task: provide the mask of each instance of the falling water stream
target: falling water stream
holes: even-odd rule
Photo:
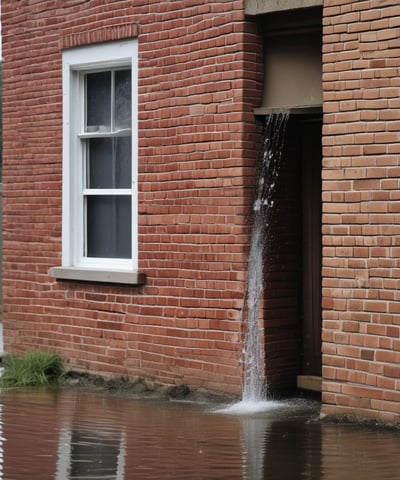
[[[263,143],[257,168],[256,183],[256,196],[253,206],[254,216],[248,266],[247,309],[247,329],[244,350],[244,373],[243,402],[250,402],[255,403],[265,400],[267,392],[267,384],[264,373],[264,350],[261,339],[259,322],[260,316],[260,305],[264,284],[264,271],[266,239],[269,234],[269,221],[274,202],[274,195],[284,143],[284,136],[289,114],[267,115],[265,126]]]

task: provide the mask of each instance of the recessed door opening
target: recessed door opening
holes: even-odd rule
[[[321,376],[321,178],[321,115],[292,115],[289,119],[274,201],[269,222],[269,236],[266,240],[264,302],[264,328],[266,371],[269,385],[272,390],[286,390],[295,388],[297,377],[308,378],[315,384],[315,378]]]

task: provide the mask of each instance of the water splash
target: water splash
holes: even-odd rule
[[[267,393],[267,384],[264,372],[264,350],[259,321],[260,317],[260,304],[264,287],[264,256],[270,216],[274,202],[273,198],[280,165],[280,160],[284,144],[283,141],[289,114],[267,115],[265,126],[263,145],[261,150],[256,177],[256,197],[253,205],[254,217],[249,256],[247,296],[247,329],[244,346],[244,373],[243,402],[259,402],[265,400]]]
[[[228,405],[215,409],[213,413],[229,414],[234,415],[245,416],[274,411],[280,409],[284,408],[288,405],[286,402],[275,400],[264,400],[266,399],[258,401],[244,400]]]

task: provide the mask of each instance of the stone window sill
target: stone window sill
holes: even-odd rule
[[[143,285],[146,281],[146,275],[143,273],[132,271],[94,269],[90,268],[68,267],[53,267],[49,269],[49,274],[59,280],[65,280],[101,283],[135,285]]]

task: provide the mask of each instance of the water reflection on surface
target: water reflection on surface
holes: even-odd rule
[[[40,480],[101,479],[128,480],[132,479],[231,480],[293,480],[302,479],[343,480],[359,478],[370,480],[399,478],[400,462],[398,451],[400,436],[398,432],[387,430],[376,430],[356,426],[322,424],[315,420],[318,414],[318,404],[295,401],[252,414],[215,411],[215,407],[185,402],[167,402],[126,398],[72,390],[48,391],[18,390],[1,392],[1,427],[0,434],[2,450],[0,476],[3,480],[36,479]]]

